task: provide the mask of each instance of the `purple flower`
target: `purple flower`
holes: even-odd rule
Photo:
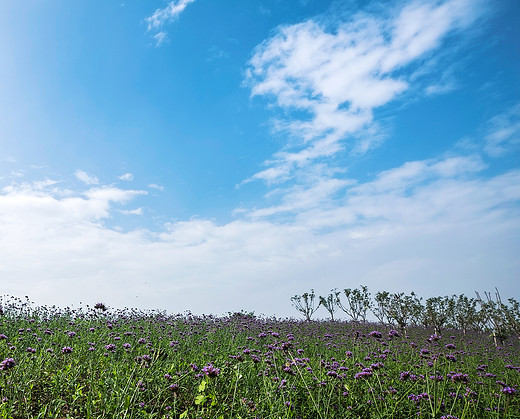
[[[408,399],[409,399],[416,403],[419,402],[424,399],[424,400],[428,400],[429,398],[429,397],[428,393],[421,393],[417,395],[413,394],[409,394]]]
[[[517,390],[514,388],[508,386],[501,388],[501,392],[508,395],[513,395],[517,393]]]
[[[70,347],[66,347],[68,346],[64,347],[61,350],[61,352],[65,354],[68,353],[70,353],[74,350]]]
[[[458,373],[451,375],[451,380],[454,382],[465,382],[465,383],[469,382],[469,378],[468,374]]]
[[[96,309],[103,311],[103,312],[107,310],[107,308],[104,303],[100,302],[99,302],[95,304],[94,307]]]
[[[8,370],[14,367],[16,364],[13,358],[7,358],[5,359],[0,364],[0,370]]]
[[[410,372],[408,371],[404,371],[400,373],[400,380],[403,381],[408,380],[406,379],[410,378]]]
[[[218,368],[213,367],[213,365],[211,364],[209,364],[204,367],[203,366],[202,372],[208,376],[209,377],[216,377],[220,373],[220,369]]]
[[[376,338],[378,338],[378,339],[382,337],[382,334],[378,331],[373,331],[369,333],[369,336]]]
[[[368,378],[372,376],[373,374],[371,369],[369,368],[365,368],[360,372],[356,374],[355,374],[354,378],[357,379]]]
[[[456,348],[456,346],[454,344],[450,343],[446,345],[445,344],[445,348],[451,350],[457,349]]]
[[[380,369],[380,368],[384,367],[384,364],[380,362],[376,363],[371,364],[370,368],[374,370]]]
[[[388,333],[388,337],[392,338],[393,337],[398,337],[400,336],[398,332],[399,331],[397,331],[393,329],[391,329]]]

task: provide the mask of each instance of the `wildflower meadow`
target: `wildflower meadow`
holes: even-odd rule
[[[351,289],[343,306],[346,310],[359,309],[356,320],[313,320],[307,315],[301,319],[260,317],[248,312],[230,313],[226,316],[176,314],[130,309],[114,310],[101,303],[76,309],[51,307],[36,307],[28,300],[5,296],[1,300],[0,331],[0,418],[324,418],[520,418],[520,343],[517,334],[501,335],[498,342],[492,331],[473,327],[456,328],[446,320],[433,326],[416,322],[368,321],[362,304],[356,305]],[[328,309],[327,296],[314,307],[314,294],[307,293],[307,304],[302,296],[292,297],[298,311],[309,309],[311,314],[323,304]],[[377,312],[378,303],[366,307]],[[363,297],[363,289],[355,291]]]

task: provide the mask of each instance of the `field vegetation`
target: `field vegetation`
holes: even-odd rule
[[[319,297],[312,292],[293,297],[292,302],[303,315],[302,320],[259,317],[247,312],[231,313],[225,316],[177,314],[129,309],[113,310],[101,303],[77,309],[33,306],[28,299],[3,297],[0,303],[0,418],[416,418],[520,418],[520,348],[518,336],[518,306],[514,299],[503,305],[498,294],[473,299],[462,296],[422,300],[415,295],[378,293],[373,301],[365,286],[355,290],[333,291],[329,296]],[[320,306],[330,314],[331,320],[311,320]],[[345,313],[349,320],[336,320],[339,313]],[[366,317],[373,314],[378,322],[369,322]]]

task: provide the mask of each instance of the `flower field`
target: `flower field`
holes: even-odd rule
[[[333,321],[303,321],[291,319],[260,318],[240,312],[226,317],[179,315],[131,310],[107,310],[103,304],[76,310],[42,307],[32,308],[28,302],[12,298],[3,300],[0,321],[0,418],[371,418],[520,418],[520,341],[512,337],[497,348],[488,334],[444,329],[440,335],[422,327],[410,327],[402,332],[380,324]]]

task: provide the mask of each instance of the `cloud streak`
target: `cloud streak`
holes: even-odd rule
[[[84,171],[78,169],[75,173],[76,178],[82,182],[88,185],[94,185],[99,184],[99,179],[95,176],[90,175]]]
[[[485,137],[485,151],[492,157],[499,157],[515,151],[520,148],[520,104],[516,104],[516,105],[504,112],[492,118],[488,123],[488,131]]]
[[[166,7],[161,9],[157,9],[153,14],[145,19],[147,26],[147,30],[149,31],[160,28],[166,24],[176,20],[189,4],[194,2],[195,0],[176,0],[170,1]]]
[[[160,29],[166,25],[176,20],[189,4],[194,2],[196,0],[171,0],[166,7],[157,9],[153,14],[145,19],[147,26],[147,31],[149,32],[158,31],[154,36],[156,42],[155,46],[158,47],[169,40],[166,32]]]

